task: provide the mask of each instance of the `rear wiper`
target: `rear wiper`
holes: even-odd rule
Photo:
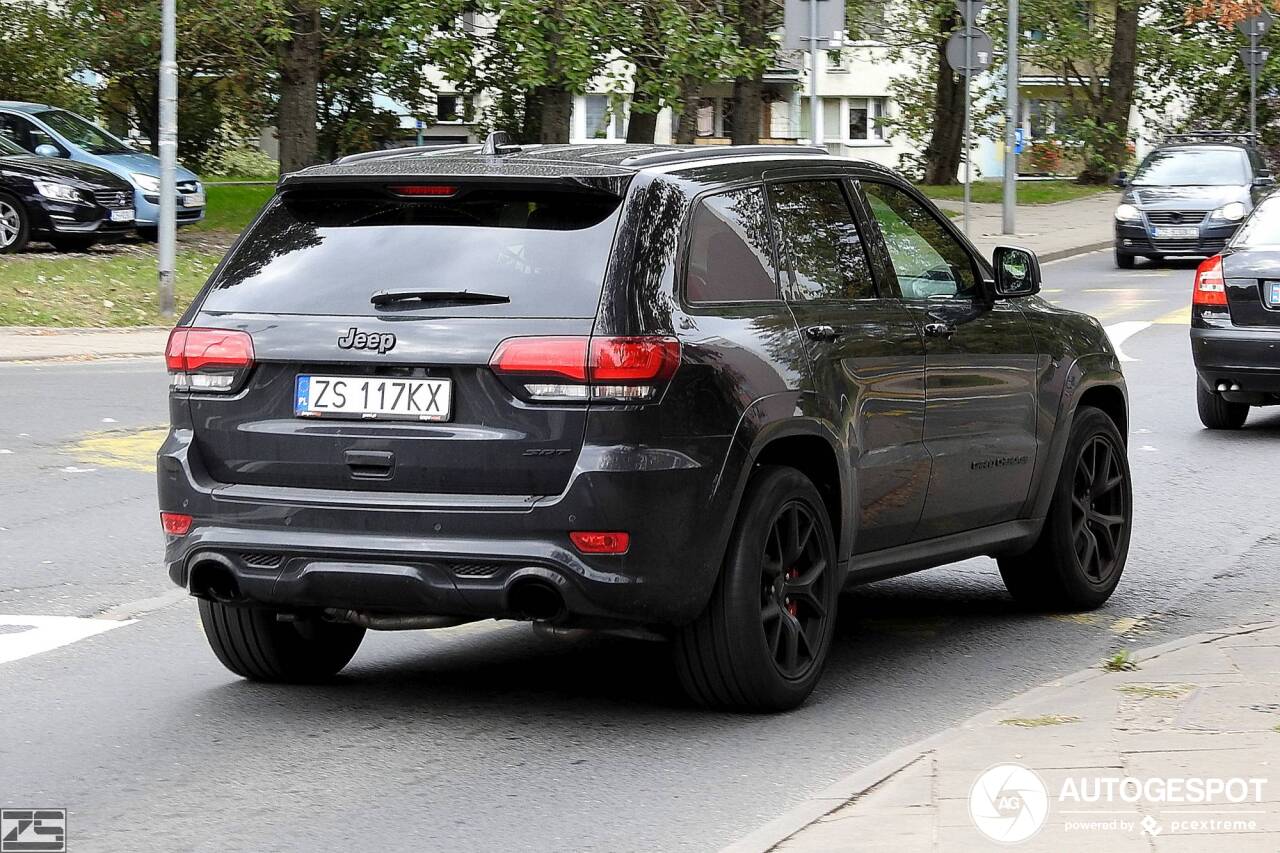
[[[379,306],[408,301],[491,304],[510,302],[510,297],[505,295],[477,292],[464,290],[460,291],[406,289],[404,290],[382,290],[371,294],[370,301],[373,305]]]

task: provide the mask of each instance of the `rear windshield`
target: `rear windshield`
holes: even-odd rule
[[[1221,148],[1168,148],[1153,151],[1138,169],[1131,182],[1136,185],[1172,186],[1187,185],[1243,185],[1250,182],[1246,155],[1242,150]]]
[[[434,316],[594,317],[619,215],[619,200],[611,196],[558,191],[465,189],[448,199],[403,200],[383,195],[324,195],[289,193],[276,199],[228,260],[201,308],[208,311],[318,315],[418,314]],[[383,291],[480,293],[509,299],[476,304],[456,301],[407,300],[375,306],[370,297]]]
[[[1265,246],[1280,246],[1280,196],[1272,196],[1262,201],[1244,223],[1231,242],[1232,246],[1238,248],[1255,248]]]

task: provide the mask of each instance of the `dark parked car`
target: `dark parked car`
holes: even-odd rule
[[[157,458],[169,577],[197,597],[208,641],[227,668],[251,679],[294,681],[331,676],[351,659],[366,629],[429,628],[495,616],[672,638],[679,674],[692,696],[709,706],[775,710],[796,706],[811,692],[829,652],[841,588],[980,555],[996,556],[1009,591],[1027,606],[1067,610],[1101,606],[1118,582],[1128,547],[1131,509],[1125,384],[1114,351],[1096,320],[1041,301],[1037,260],[1023,249],[998,249],[994,269],[926,199],[891,170],[801,147],[509,146],[492,137],[486,146],[364,155],[290,174],[184,315],[169,341],[172,429]]]
[[[1238,429],[1244,424],[1251,406],[1280,405],[1280,196],[1264,199],[1247,219],[1223,253],[1202,262],[1195,275],[1190,338],[1198,376],[1197,389],[1198,411],[1204,426],[1215,429]]]
[[[1248,134],[1206,133],[1174,136],[1149,154],[1129,180],[1122,172],[1118,179],[1125,192],[1115,212],[1115,261],[1118,268],[1132,268],[1139,255],[1157,262],[1169,256],[1207,256],[1220,252],[1258,200],[1274,188],[1275,180]]]
[[[116,238],[133,230],[132,189],[128,183],[97,167],[33,155],[0,137],[0,253],[21,251],[31,238],[47,240],[63,251],[81,251],[103,239]]]

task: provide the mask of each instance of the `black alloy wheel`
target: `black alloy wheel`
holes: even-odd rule
[[[1086,444],[1077,460],[1072,497],[1072,528],[1075,553],[1086,578],[1100,586],[1107,584],[1120,566],[1124,555],[1121,546],[1128,524],[1126,484],[1127,472],[1122,461],[1123,449],[1113,446],[1111,436],[1096,433]]]
[[[813,664],[830,615],[824,603],[827,599],[826,585],[829,581],[828,563],[817,534],[818,522],[808,506],[799,502],[791,502],[781,508],[767,536],[761,576],[761,623],[770,655],[780,674],[789,679],[801,679]]]

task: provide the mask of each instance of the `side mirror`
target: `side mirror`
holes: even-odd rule
[[[62,157],[63,153],[59,148],[51,144],[45,143],[37,146],[34,152],[36,155],[44,157]]]
[[[1112,186],[1119,188],[1125,188],[1128,184],[1128,173],[1124,171],[1118,171],[1111,181]]]
[[[994,250],[993,264],[995,270],[994,291],[995,298],[1015,298],[1033,295],[1040,291],[1041,281],[1041,274],[1039,262],[1034,252],[1022,248],[1006,246],[999,246]]]
[[[1260,169],[1256,174],[1253,181],[1253,186],[1264,187],[1273,186],[1276,182],[1274,177],[1271,171],[1266,169]]]

